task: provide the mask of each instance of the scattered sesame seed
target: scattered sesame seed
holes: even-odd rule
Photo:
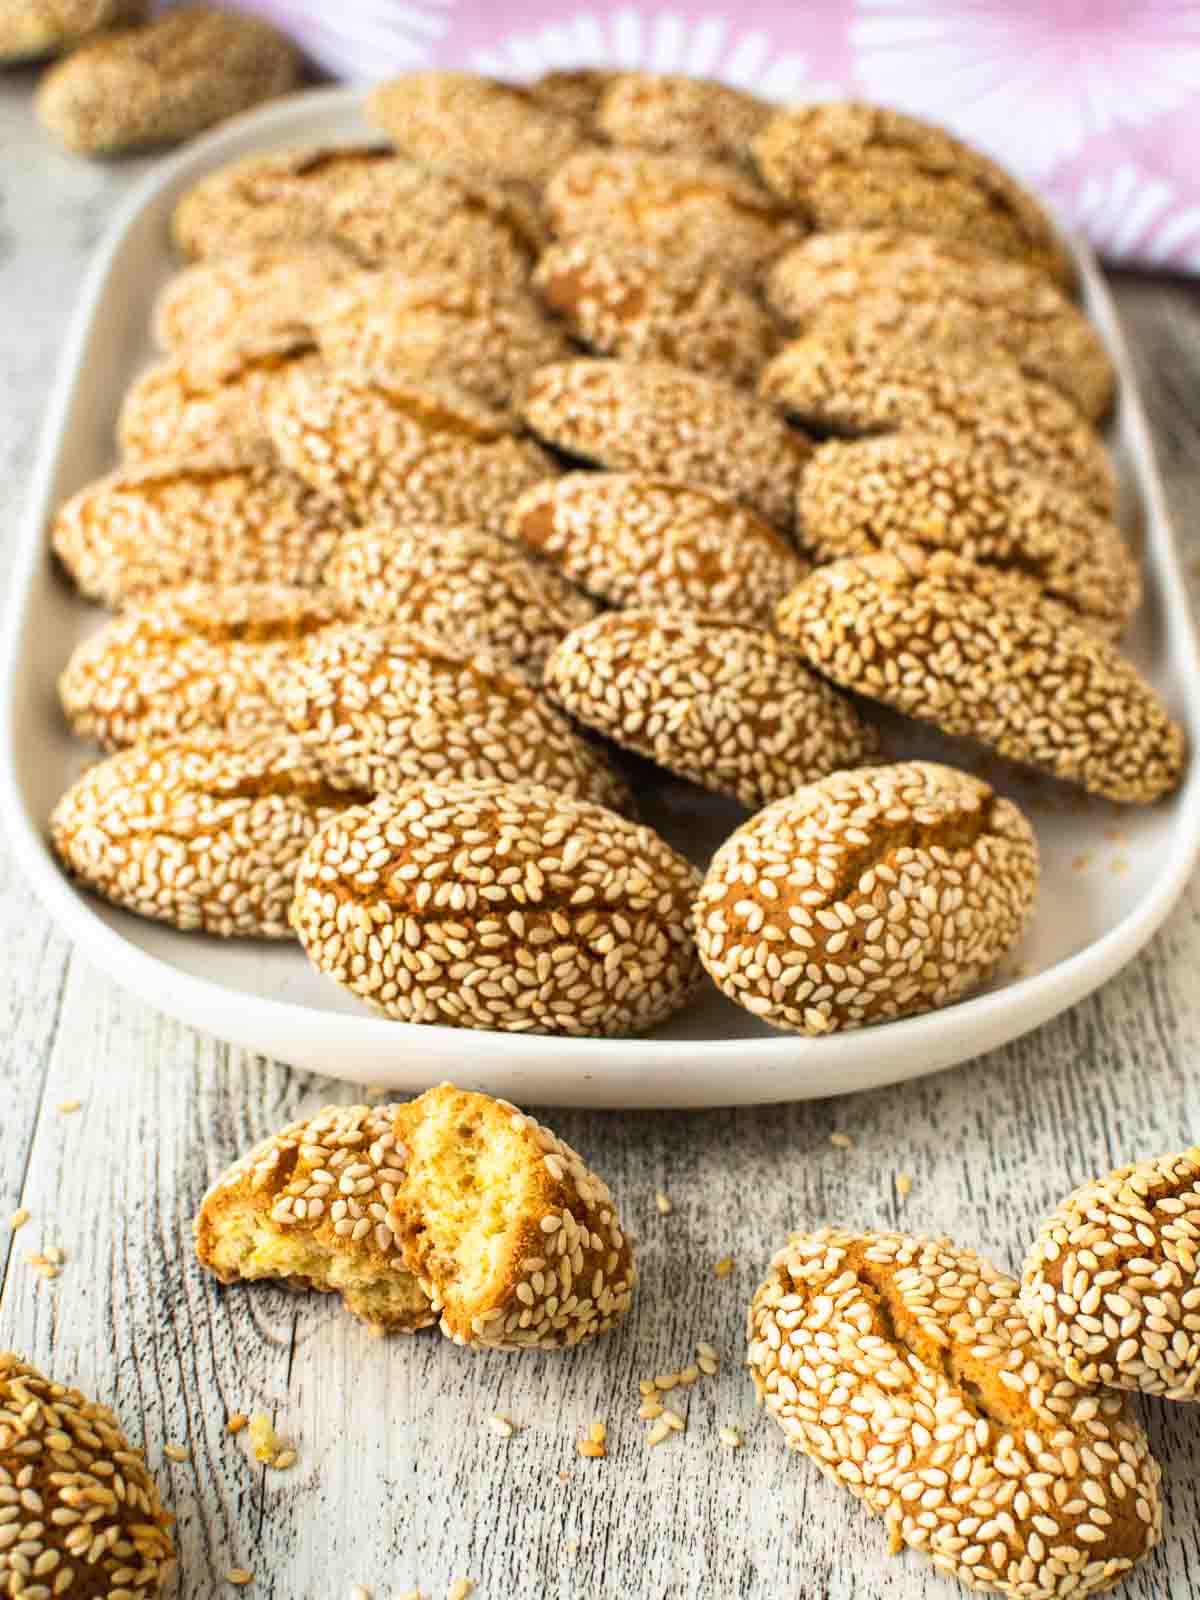
[[[59,1113],[66,1115],[76,1112],[81,1109],[83,1101],[78,1098],[70,1098],[58,1104],[57,1109]]]
[[[476,1587],[472,1579],[460,1577],[452,1581],[447,1593],[447,1600],[467,1600]]]
[[[297,1459],[297,1452],[291,1448],[286,1448],[278,1452],[269,1464],[276,1470],[284,1471],[293,1466]]]
[[[572,1538],[565,1541],[564,1548],[568,1555],[575,1556],[579,1549],[579,1544],[577,1540]]]
[[[1092,858],[1090,853],[1085,852],[1075,856],[1071,864],[1074,871],[1081,872],[1086,870],[1091,863]]]
[[[832,1146],[839,1149],[849,1150],[855,1148],[855,1143],[852,1137],[845,1133],[836,1131],[829,1134],[829,1141]]]
[[[639,1392],[644,1396],[650,1396],[654,1394],[655,1390],[655,1384],[653,1379],[647,1380],[639,1380],[638,1385]]]
[[[66,1259],[66,1253],[59,1247],[53,1245],[45,1246],[43,1254],[46,1261],[54,1265],[61,1265]]]
[[[243,1587],[250,1585],[254,1580],[254,1574],[246,1569],[234,1567],[228,1570],[226,1574],[226,1581],[234,1586]]]
[[[721,1427],[718,1431],[719,1442],[722,1447],[728,1449],[737,1449],[742,1447],[744,1442],[740,1433],[736,1427],[727,1425]]]
[[[245,1428],[249,1420],[247,1415],[239,1412],[229,1415],[226,1425],[226,1430],[230,1435],[235,1435]]]
[[[1112,860],[1110,868],[1111,873],[1115,875],[1121,875],[1125,873],[1129,870],[1129,863],[1127,859],[1123,857],[1117,857]]]
[[[164,1446],[163,1454],[170,1460],[182,1463],[189,1459],[188,1451],[181,1445],[170,1443]]]
[[[579,1439],[577,1443],[577,1453],[582,1457],[596,1459],[604,1458],[607,1453],[604,1444],[588,1439]]]
[[[9,1228],[15,1233],[30,1220],[31,1213],[23,1204],[13,1212],[9,1219]]]
[[[706,1376],[716,1376],[719,1370],[718,1360],[714,1357],[700,1355],[697,1360],[697,1364],[701,1372]]]
[[[672,1430],[664,1419],[656,1421],[646,1435],[647,1444],[652,1447],[661,1443],[669,1436]]]
[[[696,1345],[696,1353],[701,1358],[705,1358],[712,1362],[720,1361],[719,1354],[715,1347],[710,1343],[705,1341],[699,1341]]]
[[[903,1201],[911,1192],[913,1187],[913,1179],[908,1173],[903,1172],[895,1174],[895,1187],[897,1196]]]
[[[734,1258],[727,1256],[717,1261],[713,1267],[713,1271],[716,1276],[720,1278],[724,1278],[730,1275],[734,1268]]]
[[[356,1584],[351,1587],[349,1594],[349,1600],[372,1600],[371,1592],[365,1587],[361,1585]]]
[[[668,1407],[663,1407],[662,1420],[670,1430],[678,1432],[684,1431],[686,1425],[685,1420],[679,1413]]]
[[[640,1420],[655,1420],[663,1414],[663,1406],[657,1400],[646,1399],[639,1408],[637,1415]]]
[[[674,1373],[658,1374],[654,1380],[655,1389],[661,1391],[669,1391],[675,1388],[679,1382],[679,1376]]]
[[[655,1202],[658,1212],[663,1215],[668,1215],[672,1213],[673,1209],[673,1204],[665,1192],[658,1190],[655,1195]]]
[[[506,1414],[494,1413],[488,1419],[488,1425],[492,1432],[501,1438],[508,1439],[512,1437],[517,1430],[515,1424]]]
[[[605,1423],[600,1421],[594,1421],[589,1428],[589,1437],[593,1442],[602,1444],[606,1441],[607,1433],[607,1428]]]

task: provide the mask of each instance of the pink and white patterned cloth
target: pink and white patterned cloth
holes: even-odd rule
[[[277,21],[336,76],[365,81],[424,66],[451,66],[510,76],[532,76],[549,68],[590,63],[715,76],[783,101],[864,97],[939,121],[1002,161],[1052,200],[1068,223],[1086,232],[1106,258],[1200,273],[1200,0],[729,0],[728,10],[598,2],[581,8],[537,0],[234,0]]]

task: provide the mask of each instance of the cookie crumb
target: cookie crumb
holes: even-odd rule
[[[668,1215],[672,1213],[673,1209],[673,1204],[665,1192],[658,1190],[655,1195],[655,1204],[658,1211],[661,1215]]]
[[[734,1259],[730,1256],[726,1256],[716,1262],[713,1268],[713,1272],[717,1277],[722,1278],[728,1277],[733,1270],[734,1264]]]

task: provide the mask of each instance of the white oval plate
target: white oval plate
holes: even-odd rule
[[[4,645],[0,810],[12,847],[51,913],[94,963],[125,986],[175,1017],[263,1055],[365,1085],[415,1092],[445,1076],[522,1102],[601,1107],[676,1107],[765,1102],[839,1094],[929,1073],[999,1046],[1059,1013],[1106,981],[1147,941],[1176,901],[1200,849],[1200,771],[1193,762],[1182,791],[1157,808],[1120,810],[998,767],[987,774],[1032,813],[1043,852],[1044,876],[1038,911],[1028,939],[987,990],[945,1012],[814,1040],[772,1032],[710,990],[698,1005],[652,1036],[625,1040],[583,1040],[505,1035],[401,1024],[375,1018],[313,971],[297,947],[186,935],[112,909],[69,883],[55,864],[43,834],[48,811],[88,758],[58,714],[54,683],[73,646],[103,619],[71,591],[51,563],[44,532],[60,500],[113,465],[113,427],[122,392],[151,354],[146,333],[150,300],[173,268],[167,224],[175,198],[207,171],[249,153],[293,144],[369,137],[354,89],[309,91],[248,114],[161,164],[120,210],[91,270],[72,326],[48,414],[16,560]],[[1131,653],[1185,724],[1194,748],[1200,740],[1200,661],[1143,411],[1110,297],[1088,250],[1076,245],[1087,309],[1105,337],[1121,375],[1121,401],[1111,440],[1123,472],[1126,526],[1143,551],[1147,599],[1129,643]],[[744,813],[669,781],[648,801],[648,816],[701,864]],[[979,767],[980,756],[895,722],[890,738],[895,754],[936,754]]]

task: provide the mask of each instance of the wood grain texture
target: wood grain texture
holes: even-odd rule
[[[606,1341],[568,1355],[473,1355],[430,1334],[376,1342],[327,1299],[219,1288],[198,1271],[190,1253],[190,1218],[209,1179],[238,1152],[291,1117],[353,1091],[235,1051],[164,1019],[100,978],[51,929],[7,856],[0,859],[0,1224],[20,1201],[32,1218],[16,1237],[0,1225],[0,1340],[112,1403],[146,1451],[180,1520],[177,1600],[211,1600],[232,1563],[256,1573],[251,1595],[278,1600],[336,1600],[360,1582],[379,1600],[415,1588],[439,1598],[455,1576],[474,1578],[482,1597],[798,1597],[802,1600],[945,1600],[958,1591],[913,1557],[885,1558],[882,1528],[781,1445],[776,1429],[756,1415],[742,1364],[744,1305],[786,1229],[828,1221],[946,1231],[1013,1268],[1040,1218],[1073,1183],[1116,1162],[1194,1141],[1200,1129],[1200,888],[1194,885],[1148,951],[1096,996],[1026,1039],[956,1071],[847,1100],[710,1113],[542,1113],[611,1181],[639,1243],[642,1286],[632,1317]],[[0,306],[0,529],[12,526],[68,306],[100,223],[138,166],[87,167],[51,152],[33,131],[23,76],[0,88]],[[1139,358],[1178,530],[1200,559],[1200,291],[1189,285],[1121,278],[1117,290]],[[1200,1498],[1200,1410],[1149,1403],[1143,1408],[1168,1477],[1167,1541],[1122,1595],[1195,1599]],[[688,1430],[651,1451],[637,1417],[637,1379],[684,1366],[701,1338],[723,1353],[721,1376],[673,1393]],[[229,1411],[268,1410],[300,1454],[291,1472],[264,1471],[223,1427]],[[574,1444],[595,1418],[609,1423],[609,1458],[581,1460]],[[59,1279],[45,1283],[23,1258],[52,1242],[68,1255]],[[486,1425],[493,1410],[511,1415],[521,1432],[504,1443]],[[728,1422],[744,1431],[744,1449],[722,1451],[715,1430]],[[913,1176],[912,1195],[900,1203],[893,1182],[901,1170]],[[167,1442],[190,1452],[182,1465],[163,1457]],[[725,1254],[736,1260],[728,1278],[711,1271]],[[675,1208],[662,1217],[653,1198],[661,1188]],[[73,1116],[55,1109],[70,1097],[85,1102]]]

